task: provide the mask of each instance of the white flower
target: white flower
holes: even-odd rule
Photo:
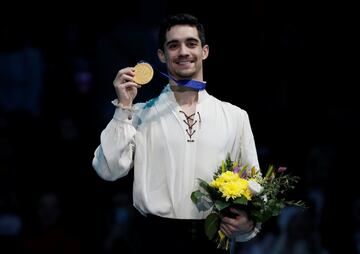
[[[260,184],[255,181],[251,180],[248,181],[248,186],[253,195],[259,194],[263,189],[263,188]]]
[[[261,197],[264,202],[266,203],[268,200],[267,196],[265,195],[264,195]]]

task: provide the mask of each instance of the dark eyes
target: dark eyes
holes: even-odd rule
[[[174,49],[179,45],[177,44],[169,44],[168,47],[170,49]]]
[[[198,42],[194,41],[188,41],[190,42],[186,42],[185,45],[189,48],[194,48],[198,46]],[[170,49],[175,49],[179,47],[180,45],[180,43],[171,43],[173,44],[169,44],[168,47]]]
[[[188,45],[188,47],[192,48],[197,46],[199,44],[196,42],[191,42],[187,43]]]

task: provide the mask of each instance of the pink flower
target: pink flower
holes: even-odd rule
[[[281,173],[285,171],[286,171],[287,168],[285,167],[279,167],[277,171],[279,172],[277,173]]]

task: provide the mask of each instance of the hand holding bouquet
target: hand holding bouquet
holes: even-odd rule
[[[196,204],[199,210],[207,210],[211,209],[211,213],[207,217],[205,221],[205,232],[210,240],[216,240],[218,248],[225,249],[229,249],[229,240],[220,229],[220,215],[230,216],[229,211],[230,207],[238,208],[247,212],[250,219],[255,223],[263,223],[273,216],[278,216],[283,208],[290,205],[305,207],[303,201],[289,201],[285,199],[284,195],[288,190],[293,189],[295,184],[299,181],[299,177],[285,174],[286,168],[281,167],[276,170],[273,166],[269,166],[264,178],[258,169],[254,168],[248,169],[247,166],[240,167],[237,162],[233,162],[228,154],[226,159],[215,173],[213,180],[209,184],[200,178],[200,189],[192,192],[191,197],[192,201]]]

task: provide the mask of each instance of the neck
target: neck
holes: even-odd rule
[[[177,102],[180,106],[190,106],[196,104],[198,100],[198,91],[193,89],[176,85],[170,85],[171,89],[174,93],[175,98]]]

